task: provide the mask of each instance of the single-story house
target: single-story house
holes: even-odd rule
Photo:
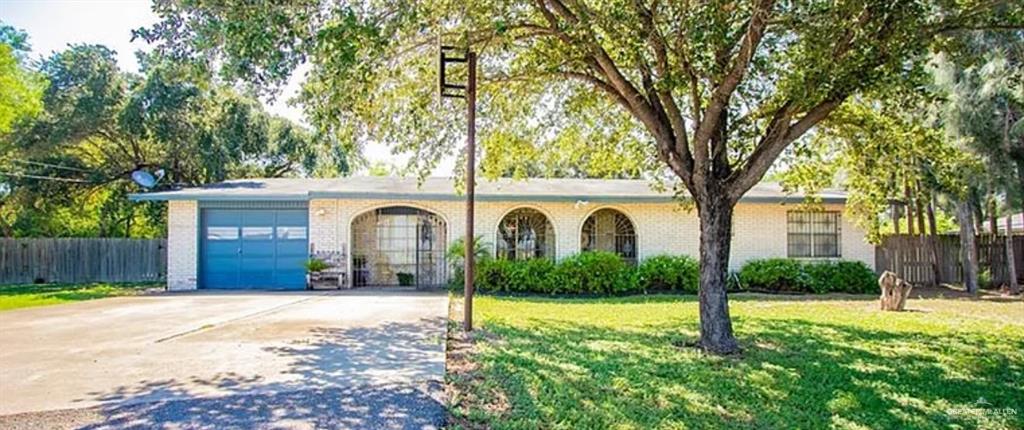
[[[464,235],[465,219],[464,195],[457,193],[451,178],[429,178],[347,177],[331,179],[242,179],[195,188],[137,194],[130,198],[139,201],[168,201],[168,289],[176,290],[203,288],[244,288],[297,289],[305,287],[304,261],[314,254],[327,252],[342,256],[350,287],[398,285],[398,273],[412,274],[417,286],[444,285],[451,271],[445,260],[446,248]],[[586,250],[603,250],[617,253],[631,263],[660,254],[698,255],[699,226],[696,211],[687,209],[667,190],[659,190],[642,180],[553,179],[481,181],[477,184],[475,230],[499,259],[561,258]],[[874,267],[874,247],[865,241],[865,233],[841,213],[847,197],[840,191],[821,192],[822,211],[801,211],[802,196],[787,195],[778,185],[764,183],[750,190],[736,206],[730,268],[736,270],[749,259],[783,257],[860,260]]]

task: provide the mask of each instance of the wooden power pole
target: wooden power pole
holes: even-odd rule
[[[467,134],[466,157],[466,221],[464,243],[464,330],[468,332],[473,330],[472,311],[473,307],[475,260],[474,208],[475,204],[475,162],[476,146],[475,141],[476,127],[475,120],[476,114],[477,60],[476,53],[466,50],[464,57],[450,57],[445,54],[456,49],[450,46],[440,46],[439,77],[439,89],[441,98],[465,98],[467,102]],[[451,84],[446,81],[446,66],[450,63],[467,63],[467,84]]]

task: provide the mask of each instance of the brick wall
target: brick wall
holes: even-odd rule
[[[196,201],[170,201],[168,209],[168,224],[167,285],[170,290],[188,290],[197,288],[198,269],[197,264],[198,242],[198,206]]]
[[[493,247],[496,237],[498,223],[505,214],[520,207],[531,207],[547,215],[553,224],[556,238],[555,253],[559,259],[579,252],[581,226],[590,213],[603,208],[611,208],[621,211],[632,220],[638,237],[638,255],[640,259],[661,254],[686,254],[696,257],[698,253],[699,225],[695,210],[686,210],[677,203],[580,204],[555,202],[524,203],[518,202],[477,202],[475,232]],[[412,206],[430,211],[442,217],[447,223],[446,241],[450,243],[464,235],[465,227],[464,207],[461,201],[358,200],[314,199],[309,202],[309,235],[311,247],[317,250],[343,250],[351,256],[351,223],[358,215],[380,207],[398,205]],[[796,206],[771,203],[740,203],[735,210],[730,269],[736,270],[749,259],[771,257],[785,257],[787,253],[786,212]],[[170,205],[168,282],[172,289],[196,288],[197,215],[195,202],[171,201]],[[841,253],[843,259],[860,260],[874,267],[874,247],[864,241],[864,232],[856,227],[843,215],[841,230]],[[824,205],[827,210],[842,210],[842,205]]]

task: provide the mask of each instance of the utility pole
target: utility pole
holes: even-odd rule
[[[476,80],[477,58],[475,52],[467,50],[463,57],[447,57],[447,52],[455,50],[453,46],[440,46],[439,77],[439,89],[441,98],[466,98],[467,104],[466,186],[466,221],[464,243],[464,330],[468,332],[473,330],[472,315],[474,290],[475,246],[474,221],[475,192],[475,161],[476,147],[475,142],[476,126],[475,122],[476,112]],[[467,84],[451,84],[446,81],[446,66],[450,63],[467,63]]]

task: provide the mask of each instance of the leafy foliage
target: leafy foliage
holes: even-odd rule
[[[773,292],[801,292],[810,290],[811,280],[804,268],[804,264],[794,259],[782,258],[773,258],[749,261],[743,265],[738,275],[741,285],[748,289],[762,289]]]
[[[741,289],[772,292],[829,293],[833,292],[859,294],[873,293],[878,289],[874,272],[864,263],[857,261],[803,261],[785,258],[770,258],[750,261],[744,264],[738,274]]]
[[[36,73],[29,69],[25,63],[25,55],[28,51],[29,47],[26,34],[0,22],[0,138],[10,132],[15,122],[36,116],[42,109],[41,99],[46,82]],[[3,144],[0,148],[0,154],[8,152]]]
[[[699,277],[698,262],[691,257],[683,255],[676,256],[668,255],[661,255],[644,259],[637,268],[635,276],[638,288],[644,291],[670,291],[697,294]]]
[[[549,259],[516,260],[484,259],[477,266],[476,287],[480,292],[603,295],[631,294],[655,292],[679,292],[693,294],[698,292],[699,265],[693,257],[664,255],[647,258],[634,269],[615,254],[604,252],[585,252],[554,262]],[[874,272],[861,261],[803,261],[784,258],[752,260],[744,265],[738,275],[740,289],[774,292],[811,293],[831,293],[836,292],[857,294],[874,293],[877,289]],[[461,287],[461,279],[453,286]]]
[[[451,243],[446,251],[445,258],[452,270],[452,275],[448,280],[449,287],[453,289],[462,288],[464,285],[465,237],[460,237]],[[483,241],[482,235],[477,235],[474,239],[474,261],[478,263],[492,259],[492,249],[490,244]]]
[[[347,171],[345,155],[330,148],[331,144],[288,120],[267,115],[258,101],[212,80],[202,68],[155,54],[142,57],[142,76],[119,71],[113,51],[98,45],[74,45],[42,61],[37,68],[50,84],[42,95],[42,112],[30,121],[22,121],[5,139],[5,158],[0,164],[1,178],[8,192],[0,214],[8,236],[123,236],[150,237],[164,235],[163,205],[156,203],[135,203],[128,201],[128,193],[145,191],[132,182],[129,175],[137,169],[164,170],[167,174],[156,189],[198,185],[233,178],[257,176],[265,177],[333,175]]]
[[[554,284],[553,275],[556,269],[556,265],[552,260],[541,258],[526,260],[516,260],[496,259],[483,261],[476,268],[476,278],[475,285],[480,291],[485,292],[522,293],[524,292],[547,293],[557,290],[558,286]]]
[[[635,286],[632,275],[632,268],[624,262],[622,258],[615,253],[599,251],[592,251],[579,253],[559,261],[552,275],[550,293],[614,294],[635,291]]]
[[[311,258],[303,262],[303,266],[307,272],[311,273],[324,271],[330,267],[328,263],[320,259],[315,258]]]

